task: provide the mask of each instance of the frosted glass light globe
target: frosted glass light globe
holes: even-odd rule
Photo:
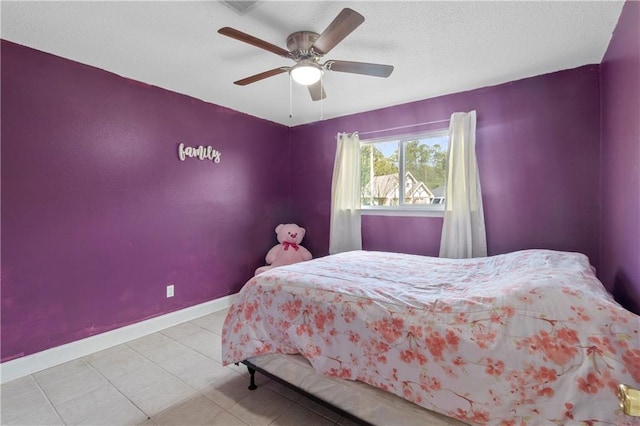
[[[309,61],[301,61],[291,69],[290,74],[291,76],[296,83],[307,86],[315,83],[321,79],[322,73],[322,68],[317,64],[313,62]]]

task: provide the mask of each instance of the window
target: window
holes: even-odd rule
[[[407,136],[361,141],[360,149],[361,159],[361,206],[364,212],[369,211],[378,213],[391,212],[402,215],[402,211],[414,212],[421,211],[443,211],[446,191],[446,157],[448,145],[448,130],[438,130]]]

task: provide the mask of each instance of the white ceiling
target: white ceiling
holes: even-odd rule
[[[403,103],[497,84],[522,78],[601,62],[622,9],[624,1],[497,1],[489,2],[467,1],[260,1],[242,15],[219,1],[138,2],[59,1],[31,2],[2,0],[2,38],[134,79],[289,126],[297,125]],[[387,79],[328,71],[323,82],[328,97],[322,102],[312,102],[306,88],[293,84],[293,118],[289,117],[289,77],[285,73],[243,87],[234,85],[233,81],[283,65],[293,65],[293,61],[216,33],[220,27],[229,26],[284,48],[288,34],[301,30],[322,32],[345,6],[364,14],[366,21],[323,58],[395,65],[394,73]]]

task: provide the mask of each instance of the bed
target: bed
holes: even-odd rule
[[[417,407],[415,418],[426,415],[444,423],[415,422],[423,424],[455,424],[453,420],[470,424],[638,424],[638,418],[625,416],[618,406],[617,389],[620,383],[637,388],[640,383],[640,317],[619,306],[596,278],[586,256],[576,253],[545,250],[526,250],[484,258],[455,260],[394,253],[359,251],[349,252],[273,269],[250,279],[238,294],[226,318],[222,335],[223,364],[242,362],[277,376],[289,375],[287,382],[305,382],[310,394],[320,394],[328,382],[357,384],[350,392],[368,394],[367,399],[391,395],[407,407]],[[355,417],[371,424],[386,424],[380,414],[354,413]],[[273,359],[286,359],[284,368],[273,367]],[[350,413],[358,409],[358,403],[340,408]]]

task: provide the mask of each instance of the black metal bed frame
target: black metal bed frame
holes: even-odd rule
[[[338,414],[359,425],[366,426],[373,426],[373,424],[367,422],[340,408],[314,395],[259,367],[249,361],[245,360],[240,362],[247,366],[250,376],[250,384],[248,388],[250,390],[258,389],[255,380],[255,375],[256,371],[304,396],[313,401],[329,409]]]

